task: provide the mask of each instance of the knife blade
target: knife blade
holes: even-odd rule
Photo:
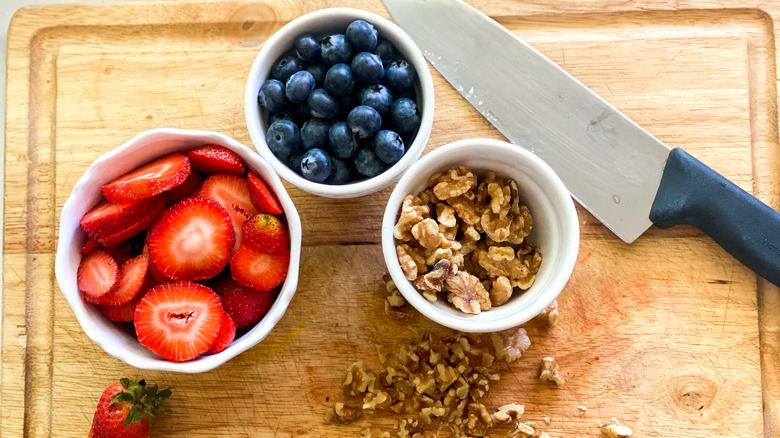
[[[740,261],[774,284],[780,285],[780,215],[678,147],[672,150],[544,55],[486,15],[460,0],[382,0],[393,19],[415,42],[429,61],[456,90],[510,141],[531,151],[547,162],[561,178],[575,199],[624,241],[631,243],[653,224],[665,228],[680,224],[697,225]]]

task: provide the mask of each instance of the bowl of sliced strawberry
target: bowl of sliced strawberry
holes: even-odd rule
[[[145,132],[97,159],[80,178],[62,208],[55,271],[58,284],[86,334],[110,354],[138,368],[196,373],[213,369],[263,340],[283,315],[296,290],[301,246],[301,224],[296,208],[272,167],[246,146],[229,137],[213,132],[162,128]]]

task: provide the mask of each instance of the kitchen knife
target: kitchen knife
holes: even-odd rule
[[[664,229],[679,224],[696,225],[750,269],[780,287],[780,214],[735,185],[681,149],[670,149],[556,64],[505,28],[476,9],[458,0],[382,0],[393,18],[411,37],[434,67],[492,124],[511,141],[530,150],[543,159],[557,172],[575,199],[623,240],[630,243],[653,224]]]

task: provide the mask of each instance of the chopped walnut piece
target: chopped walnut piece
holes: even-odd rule
[[[415,224],[411,229],[412,235],[424,248],[439,248],[444,238],[439,231],[438,223],[434,220],[429,218]]]
[[[516,424],[514,429],[507,435],[507,437],[518,438],[551,438],[548,434],[538,429],[538,427],[535,422],[528,421]]]
[[[425,258],[413,248],[406,244],[401,244],[396,247],[396,251],[399,261],[400,266],[405,276],[408,280],[413,281],[421,274],[427,273],[427,266],[425,262]]]
[[[455,215],[455,210],[450,206],[444,203],[440,203],[436,205],[436,209],[437,221],[442,225],[446,227],[457,227],[457,219]]]
[[[366,370],[362,361],[358,361],[350,365],[347,374],[342,386],[349,387],[354,391],[360,393],[364,393],[368,390],[369,386],[373,384],[375,377],[371,371]]]
[[[512,295],[513,289],[511,282],[507,277],[499,276],[492,281],[492,286],[490,290],[490,299],[493,306],[500,306],[506,303]]]
[[[490,209],[495,214],[499,214],[503,209],[509,210],[510,194],[510,188],[507,186],[502,186],[496,183],[489,183],[487,186],[487,191],[490,197]]]
[[[480,436],[484,435],[487,429],[492,426],[492,419],[488,411],[484,405],[476,402],[468,403],[468,419],[467,426],[468,430],[471,434]]]
[[[446,285],[449,291],[448,300],[459,309],[466,313],[477,314],[484,310],[489,310],[491,306],[489,295],[478,278],[464,271],[460,271],[446,279]]]
[[[620,422],[615,418],[611,418],[608,422],[600,424],[600,427],[602,436],[610,438],[629,438],[632,434],[632,430],[628,427],[620,424]]]
[[[559,366],[553,357],[545,357],[542,362],[540,375],[538,379],[542,382],[553,381],[559,386],[565,384],[565,380],[560,373]]]
[[[393,235],[397,239],[409,242],[413,237],[411,233],[412,227],[430,215],[430,207],[419,198],[412,195],[407,195],[402,202],[401,212],[394,228]]]
[[[556,299],[551,304],[544,309],[537,317],[546,317],[548,321],[549,327],[554,327],[557,323],[559,315],[558,310],[558,304]]]
[[[447,279],[453,274],[453,267],[447,259],[443,259],[436,262],[431,271],[415,280],[414,285],[419,290],[427,297],[432,294],[435,302],[436,293],[442,291],[442,287]]]
[[[496,422],[502,422],[517,421],[519,417],[523,415],[524,411],[524,405],[520,405],[512,403],[501,406],[498,408],[497,412],[494,413],[492,417]]]
[[[365,395],[362,406],[363,410],[373,410],[379,408],[388,408],[392,403],[392,399],[389,394],[383,391],[379,391],[375,393],[369,393]]]
[[[477,179],[470,169],[464,166],[460,166],[450,169],[445,173],[435,175],[428,180],[428,185],[433,188],[433,192],[439,200],[444,200],[462,195],[477,187]]]
[[[346,406],[343,402],[339,402],[326,411],[326,422],[337,422],[344,423],[351,422],[363,416],[363,413],[361,409],[356,407]]]
[[[525,329],[521,327],[519,328],[513,328],[498,332],[491,333],[491,340],[493,344],[497,358],[509,362],[519,359],[530,346],[531,344],[530,340]]]

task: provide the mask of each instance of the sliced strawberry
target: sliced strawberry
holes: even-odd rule
[[[186,156],[179,153],[172,153],[151,162],[121,176],[101,188],[107,200],[113,203],[125,203],[140,199],[154,196],[179,185],[185,181],[191,172],[191,168],[189,160]]]
[[[219,333],[215,342],[204,354],[209,355],[216,354],[223,351],[232,343],[235,338],[237,326],[233,320],[227,312],[224,311]]]
[[[250,198],[252,203],[260,213],[275,214],[282,214],[283,211],[279,203],[272,192],[261,178],[257,175],[251,172],[247,176],[250,192]]]
[[[246,244],[242,244],[232,257],[230,262],[232,278],[242,284],[250,287],[259,291],[267,291],[279,285],[285,279],[289,265],[290,259],[290,253],[289,248],[283,248],[274,253],[268,253],[262,252],[253,246]]]
[[[245,166],[239,155],[233,151],[223,146],[212,144],[202,146],[191,151],[187,155],[193,168],[199,171],[210,174],[226,173],[238,175],[243,175],[247,172]]]
[[[249,287],[240,284],[231,278],[227,278],[221,282],[214,290],[220,295],[225,312],[230,315],[238,329],[244,328],[257,322],[267,313],[274,301],[276,294],[272,292],[264,291],[257,291]]]
[[[120,322],[128,322],[133,321],[135,308],[139,300],[140,299],[135,299],[127,303],[119,305],[99,305],[97,306],[101,313],[110,320]]]
[[[118,286],[110,292],[102,296],[91,298],[86,296],[85,301],[97,304],[108,305],[114,306],[124,304],[132,300],[138,295],[145,283],[147,276],[147,271],[149,263],[149,258],[147,254],[142,254],[133,258],[129,259],[121,265],[120,271],[121,275]]]
[[[115,260],[106,252],[101,250],[96,250],[83,257],[79,265],[77,272],[77,285],[79,289],[84,292],[86,297],[99,297],[107,294],[113,290],[118,284],[120,280],[120,271]]]
[[[107,247],[113,247],[151,226],[166,206],[165,200],[161,196],[143,199],[129,204],[112,204],[108,202],[102,202],[84,215],[81,220],[80,224],[88,236],[96,241],[101,245]]]
[[[224,312],[219,298],[210,288],[194,283],[181,281],[158,285],[145,294],[136,307],[134,317],[134,325],[139,342],[156,354],[175,362],[190,360],[207,351],[214,343],[219,333]]]
[[[237,250],[240,245],[242,225],[245,220],[259,213],[250,200],[249,187],[247,180],[239,176],[227,174],[219,174],[208,177],[203,185],[199,196],[213,200],[217,202],[225,208],[230,216],[233,226],[236,238],[233,251]]]
[[[91,238],[90,237],[80,251],[82,255],[88,254],[96,250],[100,247],[99,243],[95,240]]]
[[[211,278],[217,274],[227,265],[235,240],[235,236],[228,213],[217,203],[209,199],[189,198],[167,209],[150,231],[148,237],[148,250],[153,264],[164,276],[178,280],[199,280]]]
[[[275,216],[260,213],[245,221],[242,227],[243,235],[243,241],[254,246],[262,252],[275,252],[285,247],[289,247],[289,236],[285,225]]]
[[[172,205],[184,199],[194,196],[200,189],[203,183],[203,179],[198,172],[193,171],[183,183],[165,192],[164,195],[169,205]]]

